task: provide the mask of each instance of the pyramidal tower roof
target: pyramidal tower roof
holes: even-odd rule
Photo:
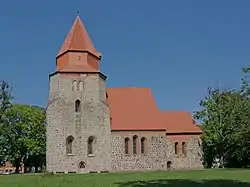
[[[101,53],[97,52],[97,51],[93,45],[87,31],[84,26],[79,15],[78,15],[73,24],[66,38],[57,55],[57,57],[58,57],[68,51],[77,51],[88,52],[97,57],[97,58],[101,58]]]

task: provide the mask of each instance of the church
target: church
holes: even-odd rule
[[[102,73],[99,68],[99,63],[103,55],[96,50],[80,17],[78,15],[56,57],[56,68],[55,72],[49,75],[49,101],[46,110],[47,125],[46,134],[46,168],[48,172],[61,173],[92,173],[132,171],[148,171],[182,169],[203,169],[203,158],[201,137],[202,131],[188,112],[168,111],[162,111],[158,109],[151,90],[148,88],[134,87],[106,88],[106,80],[107,76]]]

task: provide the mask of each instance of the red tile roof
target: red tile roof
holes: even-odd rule
[[[157,107],[150,89],[146,88],[109,88],[107,92],[108,92],[108,102],[110,106],[111,110],[111,114],[112,122],[111,126],[112,130],[158,130],[163,128],[158,125],[162,119],[159,118],[158,111]]]
[[[78,15],[72,26],[65,40],[58,53],[56,60],[57,71],[64,72],[76,72],[83,73],[81,72],[95,73],[99,73],[99,61],[101,58],[101,53],[97,52],[97,51],[93,45],[89,36],[79,16]]]
[[[92,43],[87,31],[86,30],[79,16],[78,15],[72,26],[61,48],[60,49],[58,54],[57,57],[69,50],[82,51],[87,51],[99,58],[101,57],[101,53],[97,52]]]
[[[168,133],[200,133],[202,132],[199,127],[195,124],[193,122],[192,116],[187,112],[170,112],[164,111],[162,112],[158,110],[157,106],[150,89],[148,88],[107,88],[108,98],[108,102],[110,106],[111,118],[111,129],[114,130],[164,130]]]
[[[163,125],[166,129],[166,133],[200,133],[202,132],[200,128],[195,124],[193,119],[191,115],[187,112],[166,111],[165,111],[159,113],[162,119],[162,123]]]

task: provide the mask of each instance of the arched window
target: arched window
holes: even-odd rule
[[[177,156],[178,152],[178,142],[175,142],[175,153]]]
[[[125,137],[125,154],[129,154],[129,149],[130,145],[129,147],[130,141],[131,140],[127,137],[126,139]]]
[[[83,91],[83,82],[81,80],[79,83],[79,91]]]
[[[75,112],[78,112],[76,113],[80,112],[80,109],[81,105],[80,107],[81,103],[80,100],[76,100],[75,103]]]
[[[185,155],[186,155],[186,143],[184,142],[182,142],[182,154]]]
[[[145,151],[146,147],[146,139],[147,138],[143,137],[141,139],[141,153],[144,154],[146,153],[146,149]]]
[[[137,154],[138,146],[138,142],[137,144],[138,140],[138,136],[134,135],[136,136],[133,136],[133,154]]]
[[[66,142],[66,154],[72,154],[73,152],[73,144],[74,138],[72,136],[68,136],[70,137],[67,137]]]
[[[94,154],[93,153],[93,149],[94,137],[92,136],[88,138],[88,155]]]
[[[77,80],[73,81],[72,89],[73,91],[77,91],[77,81],[75,81]]]

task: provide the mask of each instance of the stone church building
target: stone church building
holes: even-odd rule
[[[49,76],[50,91],[49,95],[50,99],[47,108],[47,124],[46,167],[48,172],[78,173],[101,172],[136,171],[155,170],[184,169],[199,169],[203,168],[202,161],[202,153],[200,136],[202,132],[200,128],[196,125],[192,117],[188,112],[160,111],[157,106],[151,91],[149,88],[132,87],[116,88],[106,88],[106,80],[107,76],[102,73],[99,68],[99,64],[102,55],[95,49],[87,32],[79,16],[78,16],[74,22],[56,58],[56,71]]]

